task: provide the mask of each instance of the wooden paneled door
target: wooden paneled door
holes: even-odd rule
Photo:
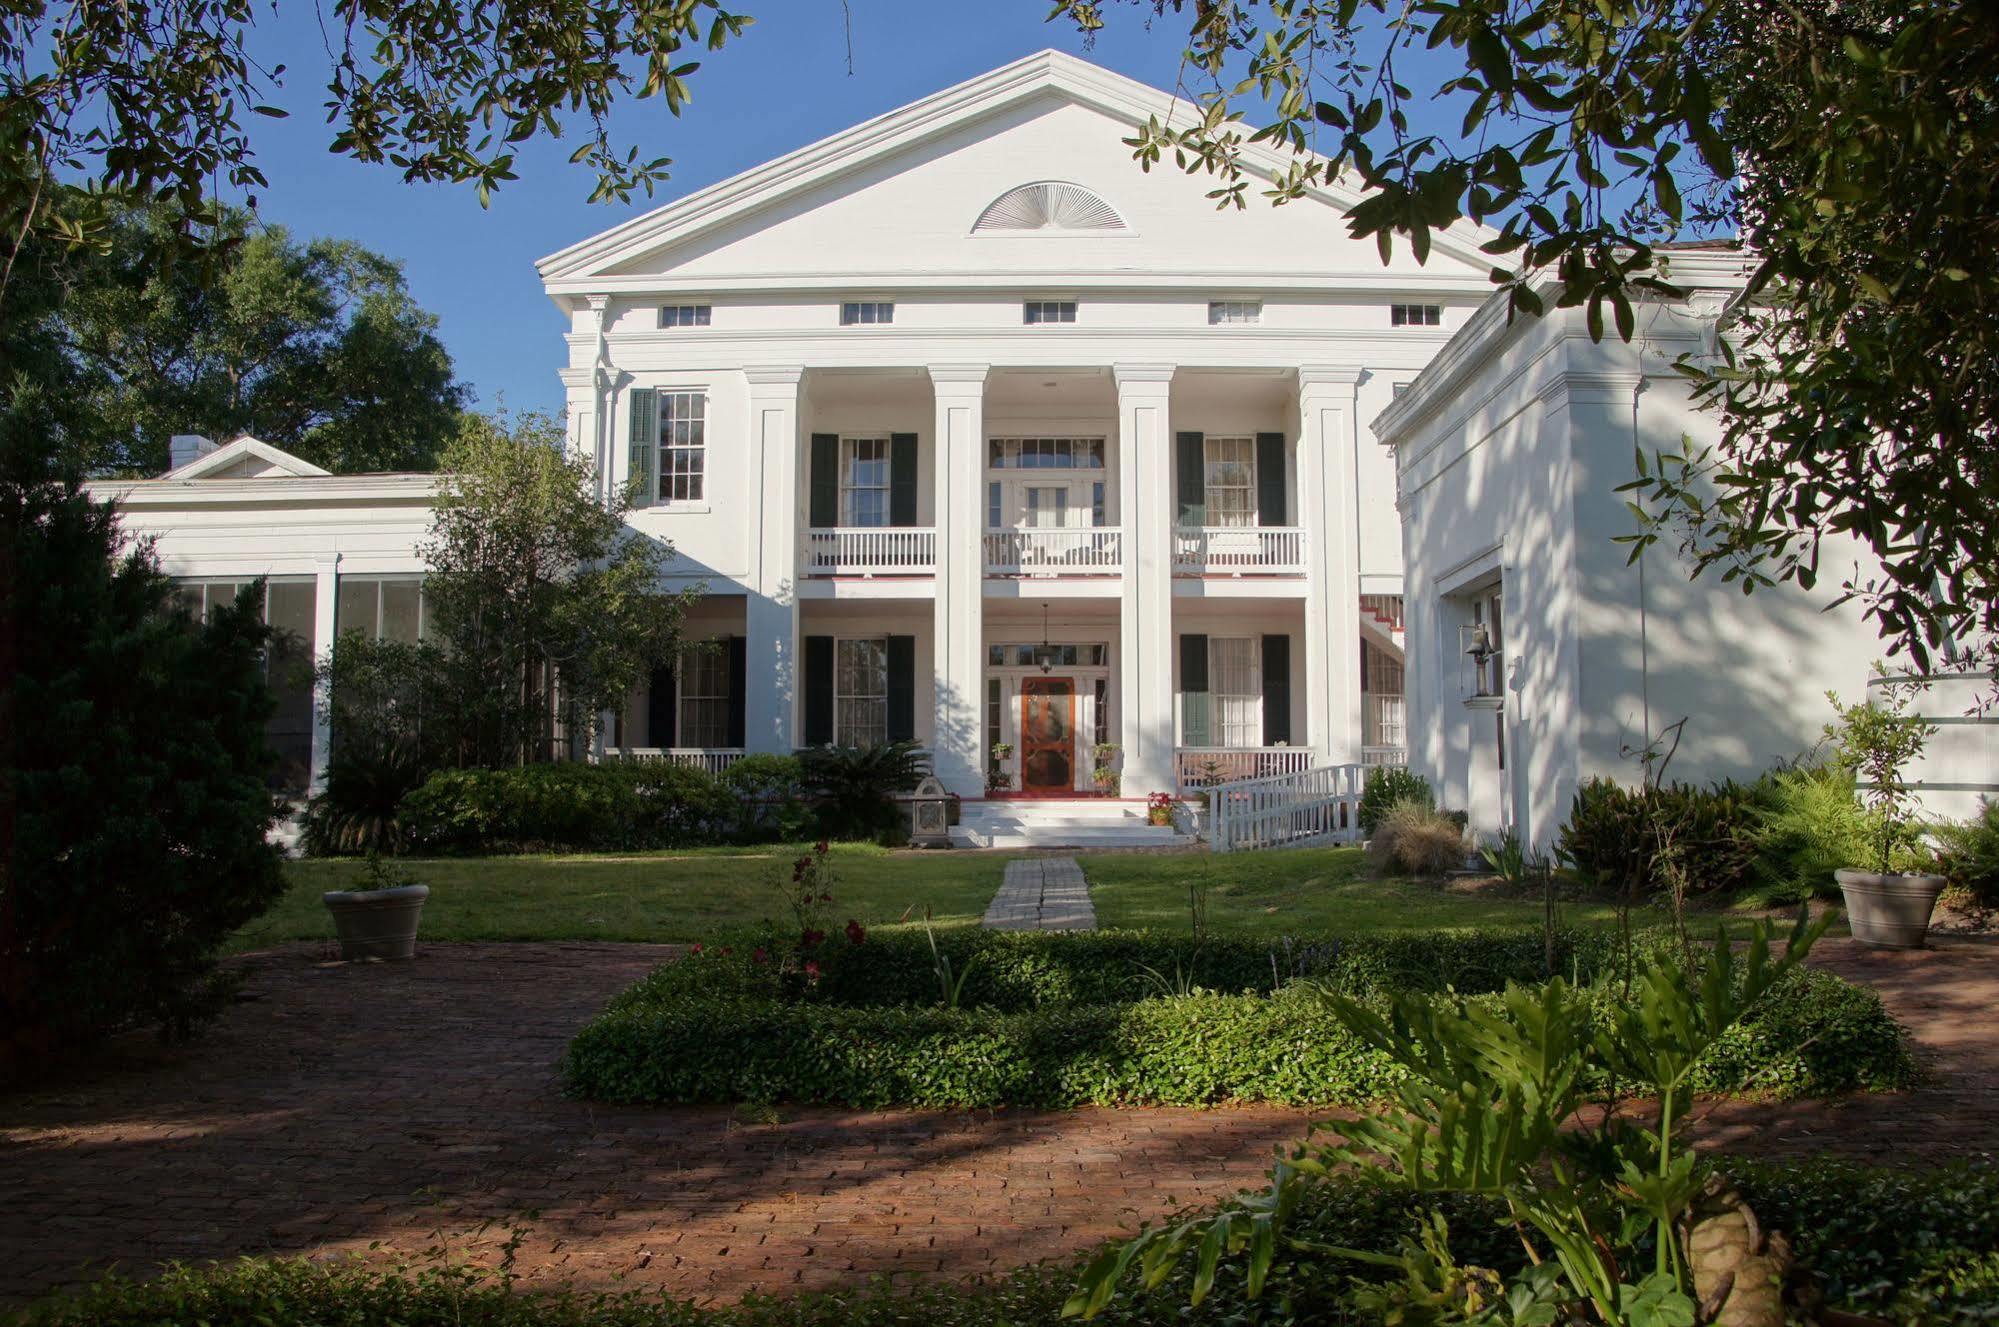
[[[1073,792],[1075,785],[1075,686],[1072,678],[1045,677],[1023,679],[1021,691],[1020,760],[1023,793],[1062,794]]]

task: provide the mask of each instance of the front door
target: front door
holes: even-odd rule
[[[1020,735],[1022,786],[1023,792],[1066,793],[1074,790],[1074,733],[1075,691],[1073,678],[1025,678],[1022,683]]]

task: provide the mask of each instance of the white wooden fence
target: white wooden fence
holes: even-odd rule
[[[607,747],[603,753],[606,761],[666,762],[702,769],[711,774],[719,774],[740,760],[745,753],[741,748],[691,748]]]
[[[1366,769],[1359,764],[1315,766],[1293,773],[1221,783],[1206,789],[1210,846],[1217,853],[1257,849],[1359,842],[1358,810]]]
[[[1180,747],[1175,750],[1176,790],[1185,794],[1226,782],[1260,779],[1269,776],[1295,774],[1312,766],[1313,753],[1309,748],[1297,747],[1227,748],[1215,747]]]

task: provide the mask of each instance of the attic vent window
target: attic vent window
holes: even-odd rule
[[[1129,229],[1115,210],[1098,195],[1078,185],[1061,182],[1036,182],[1011,189],[986,207],[973,228],[973,233],[1036,232],[1121,232]]]

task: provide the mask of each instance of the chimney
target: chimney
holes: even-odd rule
[[[218,444],[206,436],[197,434],[172,435],[170,442],[170,470],[176,470],[217,449]]]

